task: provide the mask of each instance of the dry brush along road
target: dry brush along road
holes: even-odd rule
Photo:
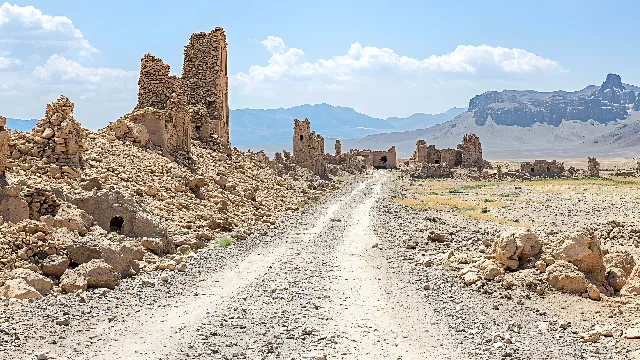
[[[562,359],[633,359],[633,349],[594,348],[577,340],[576,332],[561,326],[564,316],[525,295],[503,293],[487,294],[462,286],[456,276],[444,266],[416,266],[415,255],[398,244],[414,234],[425,217],[394,202],[399,175],[386,172],[376,172],[363,180],[343,189],[336,196],[311,206],[281,222],[267,235],[253,237],[224,248],[219,247],[201,251],[199,257],[191,259],[187,273],[172,272],[168,281],[159,281],[159,272],[128,279],[113,291],[91,290],[83,296],[66,296],[3,309],[0,319],[0,359],[54,358],[59,359],[450,359],[539,358]]]

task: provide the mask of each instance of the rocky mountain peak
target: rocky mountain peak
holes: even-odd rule
[[[470,100],[468,111],[472,111],[477,125],[484,125],[490,117],[496,124],[503,125],[528,127],[538,123],[543,123],[554,126],[559,126],[563,121],[570,120],[588,121],[593,120],[602,124],[624,119],[629,115],[627,105],[633,104],[640,108],[640,104],[636,102],[637,97],[635,91],[636,87],[629,85],[625,87],[619,75],[610,73],[600,87],[590,86],[576,92],[559,91],[549,92],[504,90],[500,92],[492,91],[479,95]]]

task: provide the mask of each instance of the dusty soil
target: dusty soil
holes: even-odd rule
[[[380,171],[285,220],[264,236],[253,236],[226,247],[215,246],[199,252],[199,256],[189,260],[187,273],[170,272],[168,281],[160,281],[160,271],[125,280],[113,291],[94,289],[81,296],[54,295],[31,303],[5,302],[0,306],[0,359],[30,359],[46,353],[52,359],[324,359],[491,359],[506,358],[529,359],[640,359],[640,340],[623,340],[618,331],[640,319],[637,303],[611,300],[595,302],[575,296],[551,292],[539,295],[526,287],[504,288],[498,282],[465,287],[456,276],[458,265],[442,255],[452,251],[454,257],[469,252],[506,224],[492,219],[470,217],[456,208],[403,205],[396,200],[415,197],[415,185],[396,173]],[[577,334],[597,325],[614,327],[614,336],[591,343],[580,342]],[[447,234],[446,242],[432,242],[416,248],[407,248],[407,242],[422,240],[429,229]],[[539,221],[539,214],[519,221]],[[506,209],[496,207],[496,217]]]

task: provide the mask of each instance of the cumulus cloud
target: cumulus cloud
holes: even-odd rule
[[[44,52],[45,57],[55,53],[70,53],[86,56],[100,52],[95,48],[84,37],[81,31],[75,27],[70,19],[64,16],[55,16],[44,14],[38,9],[32,6],[23,7],[5,2],[0,7],[0,42],[3,48],[14,53],[32,53]]]
[[[58,55],[52,55],[44,65],[36,67],[32,74],[38,78],[44,80],[50,80],[54,79],[65,80],[70,80],[82,82],[98,83],[105,81],[111,81],[115,79],[135,77],[138,74],[134,71],[126,71],[121,69],[101,68],[94,68],[84,67],[78,63]]]
[[[21,63],[19,59],[9,58],[4,57],[0,57],[0,70],[7,69],[20,64]]]
[[[534,84],[564,71],[558,62],[523,49],[484,45],[459,45],[448,53],[419,58],[398,54],[393,49],[364,46],[359,43],[352,43],[346,53],[316,60],[307,59],[302,49],[287,46],[282,38],[270,36],[259,43],[271,54],[265,64],[255,65],[230,77],[230,98],[232,107],[271,108],[293,106],[308,103],[324,103],[353,107],[362,112],[379,117],[410,115],[415,112],[435,112],[444,111],[453,106],[464,106],[473,95],[494,89],[517,88],[524,84]]]
[[[251,66],[247,72],[238,73],[232,77],[232,83],[248,90],[256,88],[265,82],[285,79],[294,80],[324,79],[334,82],[350,80],[357,74],[365,71],[382,70],[396,71],[404,75],[419,73],[423,74],[436,73],[462,73],[475,74],[481,71],[498,71],[506,73],[530,73],[536,71],[560,71],[560,65],[557,61],[545,58],[522,49],[515,48],[495,47],[487,45],[474,46],[470,45],[458,45],[453,52],[442,55],[433,55],[424,59],[417,59],[397,54],[393,49],[368,46],[364,47],[358,43],[352,44],[346,54],[310,62],[305,60],[305,52],[300,49],[287,47],[282,38],[270,36],[260,43],[272,54],[266,66],[257,65]]]

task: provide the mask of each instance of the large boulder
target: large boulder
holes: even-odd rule
[[[88,236],[84,238],[80,238],[74,243],[67,247],[67,252],[70,259],[77,264],[84,264],[94,259],[102,259],[108,264],[122,277],[127,277],[132,271],[132,264],[134,260],[142,260],[144,256],[144,249],[138,244],[133,241],[115,242],[95,236]]]
[[[607,276],[607,281],[614,291],[621,291],[626,284],[628,280],[628,276],[624,270],[619,268],[612,267],[608,269]]]
[[[614,268],[622,269],[627,277],[629,276],[633,270],[636,264],[635,258],[630,252],[626,251],[614,251],[604,256],[604,264],[607,269]]]
[[[13,270],[9,275],[10,278],[17,279],[22,279],[30,286],[40,293],[48,291],[52,289],[52,281],[49,279],[31,270],[22,268],[18,268]]]
[[[121,278],[120,274],[116,272],[114,268],[101,259],[94,259],[79,266],[74,270],[77,274],[85,279],[88,287],[96,287],[115,288],[119,283]]]
[[[67,269],[61,277],[60,286],[63,291],[69,293],[73,293],[77,291],[83,291],[87,289],[87,281],[85,277],[81,275],[73,269]]]
[[[146,237],[139,240],[141,246],[157,255],[163,255],[168,253],[172,253],[175,249],[175,246],[173,240],[167,237],[155,238],[146,238]]]
[[[606,272],[604,262],[604,258],[600,243],[595,233],[591,231],[579,231],[568,235],[564,235],[562,244],[554,255],[554,259],[567,261],[576,266],[578,270],[584,273],[588,279],[597,284],[603,284],[606,280],[605,276]]]
[[[503,232],[494,243],[492,252],[500,265],[504,268],[515,270],[524,262],[534,258],[540,254],[542,250],[542,244],[534,233],[520,229],[516,229]]]
[[[47,257],[43,262],[41,267],[44,275],[48,276],[61,277],[67,269],[71,261],[66,257],[54,254]]]
[[[43,296],[37,291],[24,280],[20,278],[14,278],[6,281],[4,285],[0,289],[0,296],[3,296],[7,298],[26,299],[35,298],[33,299],[38,299]]]
[[[585,275],[581,272],[578,269],[575,265],[563,260],[558,260],[558,261],[546,268],[546,278],[549,285],[558,290],[567,292],[580,294],[585,292],[587,289],[587,281]]]
[[[621,295],[627,296],[640,295],[640,265],[637,265],[633,270],[627,279],[625,284],[620,291]]]

